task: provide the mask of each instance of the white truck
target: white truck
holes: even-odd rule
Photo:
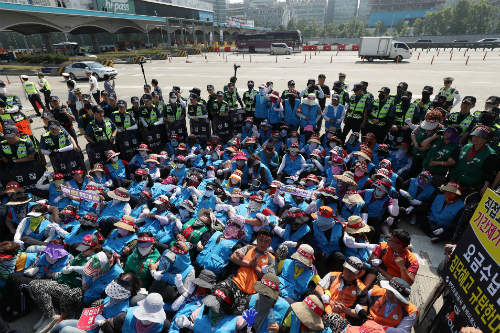
[[[410,59],[411,57],[410,48],[403,42],[393,41],[393,37],[389,36],[384,36],[380,37],[362,37],[358,54],[360,58],[364,58],[371,62],[375,59],[401,61],[404,59]]]

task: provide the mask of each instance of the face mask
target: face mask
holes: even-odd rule
[[[210,170],[208,171],[207,172],[207,177],[210,178],[215,178],[215,172],[216,171]]]
[[[250,201],[250,203],[248,205],[248,209],[254,212],[256,211],[260,211],[260,210],[262,206],[262,204],[255,201]]]
[[[255,147],[253,145],[249,145],[247,148],[248,151],[254,151]]]
[[[425,185],[427,181],[426,181],[422,179],[418,178],[417,181],[418,185],[420,186]]]
[[[114,163],[118,162],[118,157],[116,156],[111,158],[112,163]]]
[[[176,147],[178,144],[179,143],[175,140],[173,140],[169,143],[174,147]]]
[[[154,169],[156,167],[156,163],[154,162],[148,162],[148,166],[150,170]]]
[[[0,93],[3,94],[7,93],[7,88],[3,87],[0,87]]]
[[[307,181],[306,184],[307,187],[313,186],[316,184],[312,181]]]
[[[50,263],[48,264],[53,264],[57,262],[58,260],[59,259],[54,259],[47,255],[45,256],[47,257],[45,257],[47,261],[48,262]]]
[[[354,136],[350,136],[349,141],[348,141],[350,145],[354,144],[355,140],[356,142],[356,137]]]
[[[335,148],[336,147],[336,143],[334,142],[330,142],[329,146],[331,147],[329,148]]]
[[[453,203],[457,201],[459,197],[454,193],[446,191],[445,194],[445,201],[448,203]]]
[[[144,159],[148,156],[147,152],[143,151],[140,151],[139,153],[142,158]]]
[[[286,137],[287,133],[287,130],[281,130],[281,131],[280,133],[282,137]]]
[[[135,182],[141,182],[142,180],[142,175],[134,175],[134,178]]]
[[[177,101],[177,99],[175,98],[171,98],[170,101],[172,103],[176,103]]]
[[[360,161],[364,161],[367,159],[365,157],[361,156],[359,156],[358,159]]]
[[[245,161],[243,160],[237,160],[236,165],[237,163],[237,166],[241,167],[245,165]]]
[[[234,185],[235,185],[239,183],[238,179],[234,178],[231,178],[231,184]]]
[[[313,142],[309,144],[310,149],[314,150],[315,149],[319,146],[318,145],[316,142]]]
[[[265,89],[263,88],[259,88],[259,91],[260,95],[264,95],[265,93]]]
[[[102,178],[102,172],[99,171],[95,171],[94,174],[97,178]]]
[[[410,100],[408,99],[402,99],[401,102],[403,106],[408,106],[410,104]]]
[[[128,235],[129,232],[130,231],[122,228],[118,228],[118,234],[122,236],[124,236]]]
[[[75,220],[75,218],[71,216],[65,216],[62,220],[64,224],[66,224],[70,223]]]
[[[148,247],[139,247],[138,250],[141,255],[141,256],[145,256],[146,255],[151,251],[152,247],[152,245]]]
[[[331,170],[333,175],[339,175],[341,171],[341,166],[337,165],[332,165]]]
[[[382,191],[378,188],[376,188],[375,191],[375,195],[378,197],[380,197],[384,195],[385,193],[386,192]]]
[[[180,169],[184,167],[184,164],[182,163],[177,163],[176,165],[178,169]]]
[[[189,211],[185,209],[181,209],[183,208],[179,209],[179,213],[181,217],[181,218],[185,218],[189,216]]]
[[[297,154],[297,152],[295,151],[291,151],[290,154],[292,156],[296,156]]]
[[[252,90],[254,87],[254,85],[249,85],[247,86],[249,90]]]
[[[146,326],[152,323],[152,321],[144,320],[140,320],[142,324]]]
[[[298,140],[298,138],[294,137],[292,138],[290,138],[290,140],[292,143],[296,143]]]
[[[365,172],[362,170],[355,170],[355,174],[357,177],[361,177],[364,176]]]
[[[248,129],[249,128],[252,126],[252,123],[248,122],[246,122],[245,125]]]
[[[385,98],[385,94],[379,94],[378,96],[380,100],[383,100]]]
[[[212,197],[214,195],[214,191],[210,190],[206,190],[204,193],[204,196],[207,197]]]
[[[240,202],[240,198],[238,197],[232,197],[231,200],[231,202],[235,203],[239,203]]]

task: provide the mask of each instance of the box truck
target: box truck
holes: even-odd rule
[[[411,57],[410,48],[404,42],[394,41],[391,36],[383,36],[381,37],[362,37],[358,54],[360,58],[364,58],[371,62],[375,59],[401,61],[404,59],[410,59]]]

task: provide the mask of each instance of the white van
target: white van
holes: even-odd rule
[[[272,55],[289,55],[293,53],[293,49],[286,44],[284,43],[273,43],[271,44],[270,53]]]

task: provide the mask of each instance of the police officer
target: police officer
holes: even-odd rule
[[[162,95],[162,91],[160,87],[158,85],[158,80],[156,79],[152,79],[151,83],[152,89],[153,87],[153,92],[156,92],[158,95],[160,101],[163,102],[164,100]]]
[[[476,122],[476,117],[471,113],[471,109],[475,107],[476,102],[476,98],[473,96],[465,96],[461,104],[460,108],[460,112],[455,112],[450,114],[446,122],[446,126],[450,126],[455,124],[459,125],[462,129],[462,135],[460,136],[467,138],[469,133],[471,132]]]
[[[401,97],[403,93],[403,92],[407,91],[408,87],[408,84],[405,82],[400,82],[397,87],[397,93],[389,96],[389,101],[394,105],[398,105],[401,101]]]
[[[444,83],[444,87],[441,88],[438,94],[446,97],[446,103],[445,108],[447,111],[451,111],[451,109],[459,103],[461,99],[459,92],[453,87],[451,87],[452,83],[455,80],[451,77],[446,77],[443,79]]]
[[[500,105],[500,97],[496,96],[489,96],[485,103],[484,110],[475,111],[473,114],[477,119],[484,111],[494,107],[499,107]]]
[[[346,115],[344,119],[344,128],[342,134],[342,141],[344,141],[351,130],[354,132],[359,132],[363,124],[366,120],[366,110],[370,102],[369,100],[369,96],[363,93],[363,85],[357,82],[352,90],[354,93],[351,97],[349,103],[349,107],[346,112]]]
[[[346,74],[341,72],[342,73],[338,73],[339,78],[339,82],[340,81],[342,85],[342,89],[346,91],[349,91],[349,85],[345,82],[346,76]]]
[[[228,125],[228,128],[231,123],[230,118],[225,118],[230,116],[232,110],[230,105],[225,99],[228,94],[218,90],[217,94],[217,100],[212,104],[214,119],[217,119],[217,123],[214,134],[217,133],[221,138],[222,144],[225,144],[227,140],[229,140],[231,135],[222,137],[221,135],[226,132],[227,127],[220,128],[219,124],[223,126]],[[232,85],[230,82],[228,86]],[[222,130],[221,134],[219,132]]]
[[[191,95],[193,93],[197,95],[197,101],[202,104],[206,107],[207,106],[207,102],[202,98],[201,97],[201,89],[196,87],[195,87],[188,91]],[[224,90],[227,90],[227,87],[225,87],[226,89]],[[176,91],[180,91],[180,89]]]
[[[107,141],[113,144],[116,142],[117,126],[108,118],[104,117],[104,111],[99,105],[95,105],[91,108],[94,115],[94,119],[90,122],[86,129],[85,133],[85,137],[88,142],[91,143],[103,142]]]
[[[164,111],[164,103],[162,99],[159,98],[161,97],[160,95],[157,91],[153,91],[151,94],[153,98],[153,105],[155,105],[158,109],[161,115]]]
[[[309,79],[307,83],[307,87],[299,94],[299,98],[307,98],[309,94],[314,93],[317,99],[318,98],[324,98],[324,93],[319,85],[317,85],[315,79]],[[271,95],[271,91],[267,93]]]
[[[139,119],[139,115],[140,101],[139,97],[135,96],[134,96],[132,97],[131,98],[131,106],[127,108],[127,111],[132,113],[133,114],[135,119]]]
[[[22,104],[21,101],[17,95],[7,95],[7,87],[5,83],[1,80],[0,81],[0,113],[4,113],[6,109],[14,108],[14,110],[16,105],[19,112],[22,108]]]
[[[209,122],[213,123],[212,124],[212,129],[214,133],[216,130],[215,126],[214,128],[213,118],[212,107],[212,103],[216,101],[217,98],[214,85],[209,84],[211,85],[207,85],[207,91],[209,95],[208,98],[206,108],[207,106],[207,110]]]
[[[117,103],[119,111],[114,111],[112,115],[111,120],[116,126],[119,132],[126,130],[133,130],[138,128],[137,124],[132,113],[127,111],[127,103],[121,99]]]
[[[411,103],[412,95],[411,91],[404,91],[401,96],[401,102],[395,106],[395,110],[394,123],[393,127],[396,126],[398,130],[403,132],[403,141],[406,142],[410,137],[411,131],[412,131],[409,125],[406,121],[406,119],[410,119],[411,123],[418,124],[420,115],[418,105]]]
[[[163,123],[163,118],[161,118],[161,112],[152,102],[152,94],[143,94],[142,99],[145,104],[141,106],[139,111],[140,119],[142,126],[146,128],[152,126],[158,125]]]
[[[42,72],[39,72],[38,75],[39,81],[38,79],[38,84],[40,88],[40,92],[42,92],[44,96],[45,104],[46,108],[49,109],[50,107],[50,99],[51,89],[50,85]]]
[[[256,96],[257,92],[254,88],[254,81],[250,80],[247,83],[248,90],[243,94],[243,99],[242,99],[245,105],[246,118],[251,117],[253,118],[255,112]]]
[[[327,97],[329,99],[331,96],[331,94],[329,86],[325,84],[326,78],[325,74],[319,74],[318,79],[318,85],[324,93],[324,97],[322,98],[317,98],[319,106],[318,110],[318,114],[322,114],[325,109]],[[323,117],[319,117],[317,124],[317,128],[320,129],[322,125]]]
[[[282,92],[281,99],[284,100],[287,98],[289,90],[290,91],[295,91],[295,82],[294,80],[290,80],[287,85],[288,87],[288,89],[287,89]]]
[[[108,95],[108,103],[109,107],[107,108],[103,108],[105,117],[110,118],[113,113],[113,112],[118,111],[117,101],[117,97],[116,94],[113,93]]]
[[[42,154],[46,155],[53,156],[58,152],[63,152],[68,151],[74,149],[73,143],[69,134],[65,131],[61,129],[61,125],[59,121],[55,120],[48,120],[48,127],[49,131],[43,134],[42,134],[39,147],[40,147]]]
[[[366,81],[360,81],[360,82],[363,86],[363,92],[364,94],[368,94],[369,98],[371,103],[374,99],[373,93],[372,95],[371,93],[367,91],[367,88],[369,83]]]
[[[144,90],[144,94],[151,94],[151,86],[149,85],[145,85],[143,86]],[[144,105],[144,102],[142,97],[141,96],[140,103],[141,106]]]
[[[433,105],[433,101],[429,98],[433,93],[433,87],[431,86],[425,86],[422,91],[422,98],[420,99],[415,100],[415,104],[419,105],[420,111],[420,116],[421,114],[420,120],[423,121],[428,110],[432,110],[434,109]]]
[[[390,93],[390,89],[387,87],[382,87],[379,91],[378,98],[369,105],[367,109],[368,116],[366,125],[364,129],[364,133],[373,133],[375,137],[377,143],[382,144],[388,132],[394,121],[395,112],[395,108],[393,104],[388,100]]]
[[[51,112],[56,120],[58,120],[65,129],[73,138],[77,142],[77,138],[75,130],[74,130],[72,122],[75,121],[75,116],[68,111],[66,106],[61,105],[60,101],[58,96],[51,96],[51,105],[52,109]]]
[[[111,114],[109,102],[108,98],[109,94],[107,91],[102,91],[101,93],[101,97],[102,101],[96,105],[102,106],[100,107],[104,110],[105,114]]]
[[[349,94],[343,87],[342,82],[338,81],[335,81],[333,85],[332,89],[338,96],[339,94],[339,104],[341,104],[347,109],[349,105]]]
[[[205,105],[199,101],[199,96],[195,93],[191,93],[189,97],[190,103],[188,106],[188,118],[190,119],[191,133],[194,133],[197,126],[208,122],[208,116]],[[211,133],[207,133],[207,139],[210,134]]]
[[[5,164],[6,163],[9,168],[14,168],[17,164],[25,162],[29,162],[33,160],[35,155],[35,150],[31,142],[20,138],[20,133],[16,126],[4,127],[4,139],[0,145],[0,156]]]
[[[185,118],[186,114],[186,103],[180,97],[180,92],[172,91],[169,94],[169,102],[165,106],[163,115],[163,119],[168,125],[170,131],[170,135],[176,134],[180,137],[182,142],[186,139],[187,131]]]
[[[92,108],[94,105],[91,101],[87,101],[84,105],[84,108],[80,111],[80,115],[77,124],[78,122],[78,128],[81,135],[83,136],[85,135],[85,131],[88,125],[94,118],[93,111],[92,113]]]
[[[227,85],[227,89],[224,93],[224,99],[228,104],[229,108],[232,110],[237,110],[238,106],[238,102],[243,110],[243,107],[244,109],[243,103],[239,95],[235,89],[235,84],[231,82]]]
[[[22,84],[28,97],[28,99],[33,107],[34,111],[36,112],[37,116],[41,116],[40,110],[39,109],[41,108],[43,112],[43,103],[41,100],[40,96],[36,87],[34,83],[29,81],[29,77],[26,75],[22,75],[21,78],[23,82]]]

